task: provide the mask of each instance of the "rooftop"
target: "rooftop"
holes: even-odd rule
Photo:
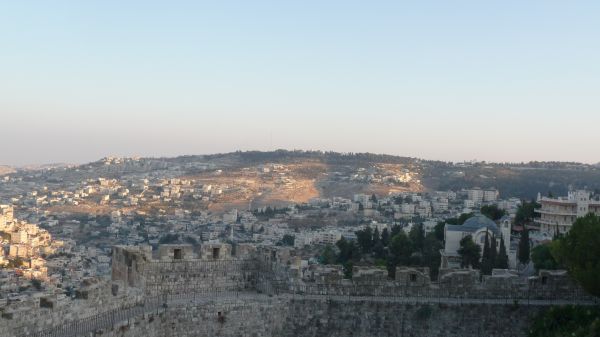
[[[446,224],[446,230],[451,231],[474,232],[484,227],[496,234],[500,234],[498,228],[495,222],[483,215],[479,214],[472,217],[465,221],[463,225],[452,225]]]

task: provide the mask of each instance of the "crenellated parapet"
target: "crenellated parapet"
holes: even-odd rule
[[[186,245],[163,245],[154,250],[147,246],[117,246],[113,248],[113,267],[111,280],[88,279],[70,298],[60,294],[45,296],[33,302],[11,304],[4,309],[0,318],[0,337],[29,336],[63,337],[94,334],[107,337],[127,335],[115,327],[141,328],[131,336],[153,336],[153,326],[163,329],[161,336],[188,331],[190,327],[173,330],[175,322],[186,322],[199,329],[196,323],[200,316],[208,336],[226,326],[233,327],[231,320],[235,317],[250,316],[260,312],[259,320],[270,326],[279,326],[269,319],[290,310],[296,311],[289,319],[312,319],[315,310],[329,313],[338,308],[348,308],[348,313],[353,313],[362,306],[381,306],[382,311],[397,319],[398,315],[393,310],[411,304],[448,306],[461,304],[498,306],[515,310],[520,303],[530,306],[547,306],[557,302],[589,305],[597,302],[575,285],[565,271],[541,271],[537,277],[521,278],[511,270],[494,270],[491,276],[481,276],[477,270],[463,269],[440,270],[439,282],[431,282],[428,268],[398,267],[391,279],[386,269],[372,266],[355,266],[352,271],[352,278],[345,278],[343,267],[336,265],[305,265],[290,247],[258,247],[251,245],[207,244],[202,246]],[[236,335],[261,325],[251,326],[242,324],[228,335]]]
[[[587,294],[563,271],[541,271],[538,277],[520,278],[514,271],[495,269],[491,275],[482,276],[476,269],[441,269],[437,283],[430,280],[428,268],[410,267],[397,267],[392,279],[385,268],[370,266],[354,266],[351,279],[345,279],[341,265],[304,265],[293,249],[286,247],[257,247],[247,244],[233,246],[220,243],[212,243],[199,246],[187,245],[161,245],[155,252],[146,247],[128,247],[118,246],[113,249],[112,287],[135,288],[149,295],[167,294],[210,293],[216,291],[255,291],[265,293],[286,293],[383,296],[388,295],[475,298],[558,298],[563,299],[588,298]]]

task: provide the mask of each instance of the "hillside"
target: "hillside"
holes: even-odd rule
[[[209,185],[223,192],[215,196],[208,207],[216,210],[232,207],[257,207],[271,204],[280,205],[305,202],[313,198],[338,196],[349,197],[357,193],[385,195],[395,192],[421,192],[479,187],[496,187],[504,197],[534,198],[538,192],[545,194],[550,191],[556,195],[565,195],[570,185],[576,188],[600,189],[600,166],[576,163],[538,162],[515,164],[475,163],[450,163],[395,156],[364,153],[343,153],[312,151],[293,151],[279,150],[270,152],[249,151],[222,154],[183,156],[170,158],[105,158],[99,161],[77,166],[45,168],[41,170],[20,170],[15,174],[25,182],[38,182],[59,188],[89,179],[112,178],[131,180],[147,177],[163,179],[180,178],[192,179],[198,186]]]
[[[13,173],[15,172],[15,169],[9,166],[0,165],[0,176]]]

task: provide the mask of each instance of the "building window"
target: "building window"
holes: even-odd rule
[[[174,249],[174,259],[182,259],[182,249]]]
[[[213,259],[218,259],[219,257],[220,252],[220,248],[213,248],[212,251],[212,255]]]
[[[417,275],[415,274],[410,274],[410,281],[412,282],[416,282],[417,278]]]

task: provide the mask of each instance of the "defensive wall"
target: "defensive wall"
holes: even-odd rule
[[[253,336],[523,336],[532,316],[547,306],[565,304],[592,305],[597,300],[587,295],[561,271],[542,271],[539,276],[523,279],[506,270],[495,270],[492,276],[481,277],[474,270],[442,270],[439,282],[430,282],[426,268],[398,268],[393,280],[387,277],[387,271],[369,267],[355,267],[352,280],[344,279],[340,266],[303,265],[292,249],[243,245],[211,244],[202,246],[180,245],[164,245],[153,251],[148,247],[114,246],[111,280],[89,280],[71,299],[59,294],[21,303],[11,303],[1,308],[0,337],[117,336]]]

